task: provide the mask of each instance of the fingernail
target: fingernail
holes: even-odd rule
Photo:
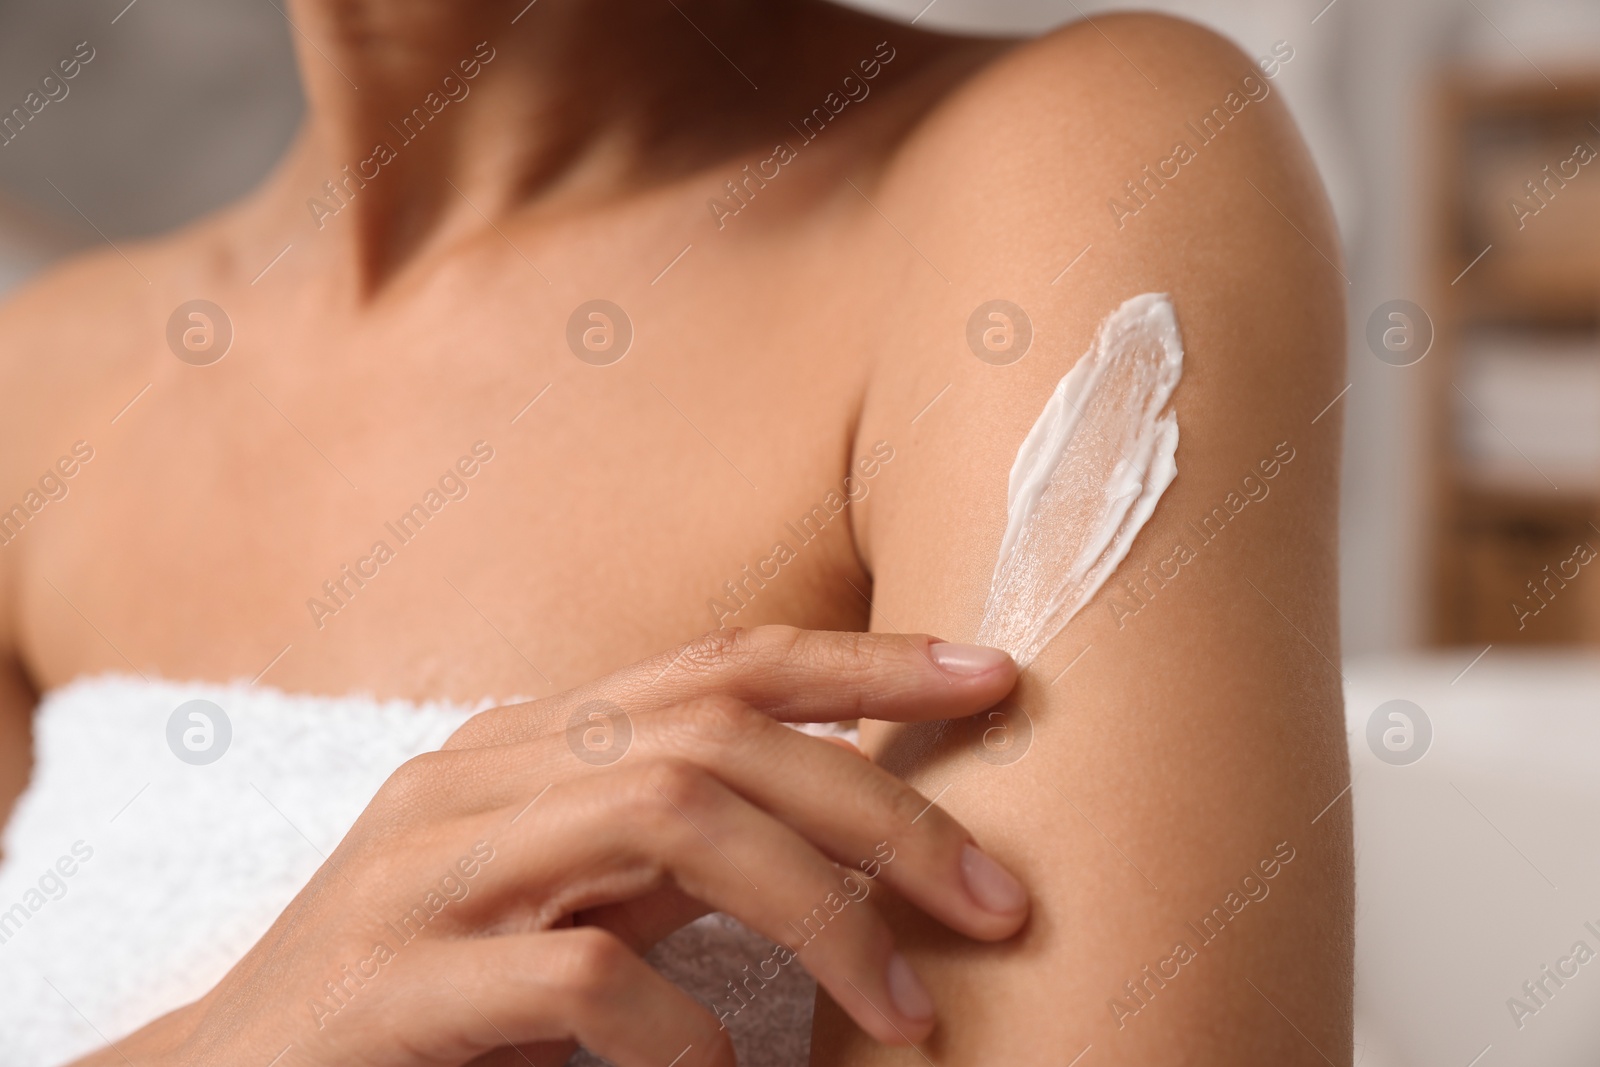
[[[1001,914],[1012,914],[1027,906],[1027,893],[1019,881],[991,858],[971,843],[964,846],[961,861],[962,872],[970,894],[984,909]]]
[[[929,655],[938,667],[950,673],[960,675],[978,675],[999,669],[1011,662],[1011,657],[1001,650],[978,645],[944,642],[935,642],[929,646]]]
[[[915,974],[908,961],[897,952],[891,956],[887,969],[887,985],[891,1001],[898,1012],[908,1019],[920,1022],[931,1018],[934,1013],[934,1004],[931,996]]]

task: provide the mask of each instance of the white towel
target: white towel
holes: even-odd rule
[[[0,1051],[3,1067],[52,1067],[88,1053],[203,994],[249,949],[331,852],[388,775],[409,757],[438,747],[478,707],[294,694],[248,686],[154,681],[115,675],[78,680],[47,695],[36,714],[34,775],[6,830],[0,877]],[[649,956],[651,962],[709,1006],[726,1000],[726,983],[770,954],[770,945],[731,919],[712,914],[672,936]],[[814,983],[794,965],[729,1023],[743,1067],[802,1067],[807,1062]],[[224,709],[232,734],[223,756],[203,765],[180,759],[168,742],[174,709],[192,700],[207,700]],[[204,748],[203,724],[180,716],[176,736],[193,729],[189,745]],[[574,1064],[600,1063],[580,1052]]]

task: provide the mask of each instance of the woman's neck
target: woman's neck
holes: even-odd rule
[[[804,114],[888,33],[904,58],[895,64],[899,75],[949,49],[944,41],[815,0],[292,0],[289,7],[308,104],[307,125],[267,196],[279,218],[288,209],[313,228],[320,254],[333,256],[336,273],[354,279],[357,299],[371,295],[424,245],[516,210],[555,209],[602,201],[646,182],[663,181],[784,135],[794,114]]]
[[[280,210],[289,205],[318,232],[317,245],[355,268],[358,296],[370,295],[412,255],[436,238],[535,203],[567,206],[617,195],[639,180],[658,181],[738,146],[741,134],[783,123],[759,121],[757,116],[784,101],[809,37],[832,26],[859,26],[866,18],[811,0],[293,0],[288,9],[307,96],[307,124],[269,195]]]
[[[492,218],[529,197],[550,192],[563,176],[592,166],[615,126],[605,94],[575,99],[560,82],[568,57],[580,50],[606,51],[592,37],[590,10],[613,8],[613,1],[539,0],[525,7],[527,0],[292,0],[289,10],[308,106],[308,118],[279,182],[286,197],[317,230],[319,246],[354,261],[358,290],[369,293],[430,238],[481,212]]]

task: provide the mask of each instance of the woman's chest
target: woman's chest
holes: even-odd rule
[[[29,543],[19,577],[24,655],[45,686],[102,669],[202,678],[257,678],[285,689],[452,698],[555,692],[713,627],[781,620],[830,629],[863,625],[868,587],[853,546],[850,505],[892,470],[893,447],[851,440],[862,375],[851,346],[784,287],[685,284],[669,295],[644,285],[543,285],[528,279],[457,280],[453,290],[407,300],[402,312],[356,326],[238,298],[229,320],[235,336],[226,357],[204,366],[155,355],[147,392],[103,431],[84,439],[93,451]]]

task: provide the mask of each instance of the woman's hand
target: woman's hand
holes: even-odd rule
[[[936,1011],[862,887],[875,878],[963,935],[988,940],[1007,938],[1023,923],[1028,905],[1022,887],[975,846],[965,829],[923,797],[852,750],[779,725],[864,718],[910,721],[956,718],[990,707],[1011,690],[1016,668],[1003,653],[913,636],[761,629],[719,632],[564,695],[475,715],[441,750],[411,760],[392,775],[327,862],[246,957],[206,996],[84,1063],[228,1064],[429,1067],[473,1061],[559,1065],[578,1042],[622,1067],[732,1065],[733,1048],[716,1018],[645,964],[637,953],[710,908],[731,914],[794,954],[866,1033],[898,1045],[927,1037]],[[802,944],[796,928],[820,908],[827,926]]]

